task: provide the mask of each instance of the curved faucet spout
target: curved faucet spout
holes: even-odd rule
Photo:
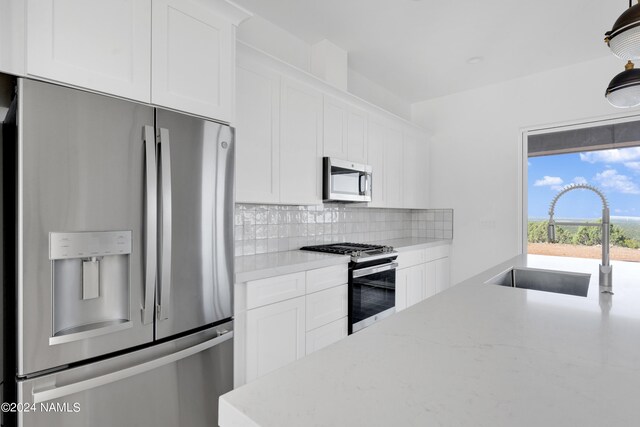
[[[569,225],[596,226],[601,228],[602,258],[602,263],[600,266],[600,286],[610,289],[612,286],[612,268],[610,264],[610,250],[609,246],[610,236],[610,215],[609,206],[605,195],[596,187],[586,184],[572,184],[565,187],[558,192],[553,199],[550,205],[549,211],[548,242],[553,243],[556,239],[556,224]],[[554,220],[555,206],[559,199],[565,194],[575,189],[582,189],[589,190],[595,193],[600,197],[603,206],[602,211],[602,223],[574,222],[557,222]]]

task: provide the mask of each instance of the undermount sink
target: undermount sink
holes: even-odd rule
[[[591,274],[578,273],[526,268],[512,268],[497,275],[485,283],[509,287],[521,288],[542,291],[558,293],[586,297],[588,290]]]

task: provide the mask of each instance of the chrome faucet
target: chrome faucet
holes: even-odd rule
[[[610,250],[609,246],[610,236],[610,213],[607,200],[603,193],[595,187],[587,184],[572,184],[562,188],[552,201],[549,210],[548,237],[548,242],[553,243],[556,239],[556,225],[586,226],[601,227],[602,259],[599,271],[599,280],[600,286],[604,288],[603,292],[611,293],[612,285],[612,267],[610,264]],[[553,219],[555,206],[559,198],[568,192],[577,189],[584,189],[593,191],[601,198],[603,206],[602,213],[602,223],[577,222],[557,222]]]

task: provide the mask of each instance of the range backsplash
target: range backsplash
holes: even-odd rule
[[[314,206],[235,204],[235,256],[250,255],[299,249],[301,246],[337,242],[373,242],[399,238],[415,237],[432,238],[453,238],[453,209],[431,209],[425,210],[403,209],[382,209],[358,207],[341,204],[327,204]]]

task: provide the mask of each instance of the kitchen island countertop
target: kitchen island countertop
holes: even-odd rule
[[[220,427],[253,426],[422,426],[429,425],[458,426],[549,426],[553,425],[608,426],[638,425],[640,413],[637,397],[640,392],[640,264],[613,262],[614,295],[600,294],[598,284],[598,260],[536,256],[518,256],[505,262],[330,346],[222,396],[220,400]],[[592,273],[587,298],[484,284],[489,279],[513,266]]]

